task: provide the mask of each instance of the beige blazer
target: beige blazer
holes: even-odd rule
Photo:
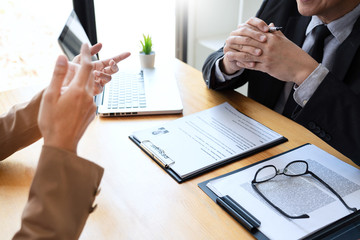
[[[79,157],[75,154],[61,149],[47,146],[43,146],[37,168],[31,186],[28,201],[23,212],[21,226],[20,230],[16,233],[13,239],[78,239],[90,213],[94,210],[93,203],[98,192],[98,188],[103,174],[103,168],[85,159]],[[42,136],[37,125],[37,117],[40,103],[43,91],[34,97],[29,103],[22,104],[14,106],[8,113],[0,116],[0,160],[4,159],[16,151],[38,140]]]

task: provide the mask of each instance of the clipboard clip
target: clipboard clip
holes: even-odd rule
[[[175,161],[170,158],[165,152],[165,151],[155,145],[150,141],[149,140],[145,140],[141,142],[140,145],[146,152],[147,153],[164,168],[170,168],[168,167],[175,163]]]
[[[241,206],[233,199],[230,196],[226,195],[227,196],[219,197],[216,199],[216,203],[218,204],[226,211],[245,227],[250,231],[252,231],[260,227],[261,223],[258,219],[251,214],[245,209]]]

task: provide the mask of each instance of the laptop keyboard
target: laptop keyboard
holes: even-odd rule
[[[146,98],[145,93],[143,72],[142,71],[138,73],[124,72],[116,74],[110,82],[109,90],[108,109],[128,109],[132,108],[139,109],[146,107]]]

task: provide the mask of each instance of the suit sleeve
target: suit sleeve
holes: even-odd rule
[[[43,93],[43,91],[32,98],[30,102],[13,106],[7,114],[0,116],[0,160],[5,159],[13,153],[33,143],[41,138],[41,134],[37,124],[37,120],[39,108]]]
[[[91,162],[81,158],[70,152],[47,146],[43,146],[37,169],[30,189],[29,198],[22,215],[22,221],[20,230],[16,233],[13,239],[78,239],[87,219],[89,215],[94,209],[92,205],[98,191],[98,187],[100,183],[103,173],[103,168]]]
[[[216,80],[215,68],[215,64],[218,59],[224,56],[223,49],[224,48],[220,48],[219,50],[209,55],[205,61],[203,66],[202,68],[203,78],[208,88],[213,89],[220,90],[225,88],[223,86],[227,86],[229,81],[222,82],[222,83]]]
[[[345,84],[330,72],[319,86],[307,103],[294,118],[294,120],[307,128],[319,137],[352,160],[355,163],[360,166],[360,151],[358,150],[360,145],[360,107],[360,98],[359,94],[360,86],[350,86]],[[359,79],[347,79],[351,83],[359,85]]]

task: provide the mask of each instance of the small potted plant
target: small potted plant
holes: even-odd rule
[[[155,53],[156,52],[152,51],[152,40],[150,36],[149,35],[145,36],[143,33],[143,41],[140,40],[140,42],[142,46],[142,50],[140,53],[140,58],[141,68],[154,68],[155,58]]]

